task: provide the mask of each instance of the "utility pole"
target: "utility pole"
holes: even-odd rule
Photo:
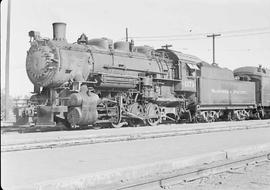
[[[172,47],[172,45],[165,44],[167,45],[161,46],[161,47],[167,50],[168,50],[169,47]]]
[[[214,33],[211,35],[207,35],[207,37],[212,37],[213,39],[213,65],[216,64],[215,61],[215,37],[220,36],[222,35],[220,34],[214,34]]]
[[[126,28],[126,42],[128,42],[128,28]]]
[[[9,109],[8,111],[9,103],[9,70],[9,65],[10,47],[10,23],[11,5],[11,0],[8,0],[7,20],[7,30],[6,47],[6,56],[5,73],[5,120],[6,122],[9,118]]]

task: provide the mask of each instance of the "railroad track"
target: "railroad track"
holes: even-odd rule
[[[139,190],[155,188],[168,189],[178,184],[182,184],[188,182],[205,177],[207,176],[236,170],[240,168],[258,164],[262,162],[270,162],[270,152],[264,153],[256,155],[248,156],[244,156],[235,160],[230,160],[215,162],[212,164],[204,165],[196,167],[189,168],[181,170],[168,174],[163,174],[162,176],[154,177],[133,182],[128,184],[111,186],[107,188],[108,187],[101,187],[102,190],[112,189],[119,190]]]
[[[265,162],[270,163],[270,146],[269,142],[264,144],[260,144],[248,146],[238,147],[211,152],[204,154],[197,154],[186,157],[182,157],[143,164],[129,167],[119,168],[97,172],[55,179],[56,180],[49,180],[31,184],[27,184],[24,189],[37,189],[41,190],[46,189],[75,189],[116,190],[130,190],[159,189],[165,189],[174,188],[175,185],[182,184],[212,175],[219,174],[225,172],[235,172],[235,170],[245,167],[253,166],[257,164],[265,164]]]
[[[100,129],[102,128],[94,128],[90,126],[78,127],[79,128],[70,129],[63,125],[49,126],[45,126],[39,127],[27,125],[4,125],[2,122],[1,124],[1,134],[10,133],[15,133],[13,132],[22,133],[33,133],[44,132],[63,131],[72,131],[87,130],[94,129],[92,130]],[[157,126],[176,125],[180,126],[185,125],[197,125],[214,124],[218,126],[221,124],[222,125],[224,125],[224,123],[228,123],[228,125],[235,125],[231,123],[235,123],[239,121],[229,121],[225,122],[220,121],[222,122],[206,123],[193,123],[173,124],[161,124]],[[245,120],[240,122],[244,122],[259,123],[262,121],[263,122],[265,121],[270,121],[269,118],[268,120]],[[139,126],[142,127],[150,128],[152,127],[146,126]],[[270,122],[269,122],[269,126],[270,124]]]
[[[8,133],[16,132],[19,133],[29,133],[42,132],[59,131],[68,130],[67,128],[63,126],[45,127],[36,127],[28,125],[19,126],[15,125],[16,126],[12,125],[14,126],[1,126],[1,134]],[[80,128],[78,129],[82,129],[84,128]]]
[[[215,126],[207,127],[181,128],[182,127],[177,128],[164,130],[154,131],[154,129],[149,131],[126,131],[125,133],[117,134],[86,135],[79,135],[74,137],[60,138],[59,137],[50,139],[40,140],[30,140],[14,143],[9,143],[1,142],[1,152],[21,151],[37,149],[53,148],[73,146],[90,144],[115,142],[124,141],[138,140],[168,137],[176,136],[197,134],[219,132],[237,130],[243,130],[250,129],[263,128],[270,127],[270,120],[262,120],[255,122],[256,121],[248,122],[225,123]]]

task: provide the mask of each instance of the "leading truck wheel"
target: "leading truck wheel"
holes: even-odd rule
[[[157,104],[153,104],[151,103],[146,106],[146,114],[147,118],[146,121],[150,126],[154,126],[158,125],[161,121],[161,112],[159,106]]]

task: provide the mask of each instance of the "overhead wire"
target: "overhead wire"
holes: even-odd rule
[[[257,35],[270,34],[270,31],[266,31],[264,32],[249,33],[237,34],[229,35],[224,35],[223,38],[236,37],[252,36]]]
[[[152,41],[169,40],[167,41],[176,40],[198,40],[205,39],[205,36],[212,33],[205,33],[207,32],[203,33],[185,34],[173,35],[169,35],[149,36],[132,36],[128,38],[131,39],[136,39],[136,41]],[[226,38],[233,37],[252,36],[257,35],[270,34],[270,27],[266,27],[262,28],[245,29],[235,30],[231,30],[220,32],[216,32],[221,34],[223,35],[219,37]]]
[[[204,36],[200,37],[192,38],[170,38],[164,39],[166,38],[162,39],[164,38],[154,39],[155,38],[151,39],[136,39],[136,41],[148,41],[146,42],[153,41],[170,41],[187,40],[206,40],[208,39]],[[228,38],[239,37],[254,36],[268,34],[270,34],[270,31],[266,31],[268,32],[263,32],[251,33],[241,34],[225,35],[220,36],[219,38]]]
[[[140,42],[161,41],[160,42],[164,43],[172,41],[180,41],[185,40],[183,41],[194,40],[209,40],[205,37],[210,34],[212,33],[208,33],[204,32],[204,33],[185,34],[173,35],[169,35],[149,36],[134,36],[129,37],[129,39],[133,39]],[[270,34],[270,27],[263,27],[259,28],[250,28],[248,29],[230,30],[220,32],[216,32],[223,34],[218,38],[227,38],[242,37],[255,36],[266,35]],[[233,49],[219,50],[222,51],[242,51],[249,52],[258,50],[262,51],[263,50],[269,50],[269,48],[262,48],[264,49],[258,48],[248,48],[244,49]]]

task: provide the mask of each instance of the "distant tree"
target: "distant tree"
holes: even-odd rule
[[[22,99],[30,99],[31,96],[29,95],[24,95],[24,98]]]
[[[6,100],[5,91],[5,89],[1,89],[1,120],[4,120],[5,118],[5,114],[7,109],[8,114],[9,112],[10,114],[13,108],[13,100],[11,96]],[[7,106],[8,105],[6,108],[6,101],[8,102]]]

